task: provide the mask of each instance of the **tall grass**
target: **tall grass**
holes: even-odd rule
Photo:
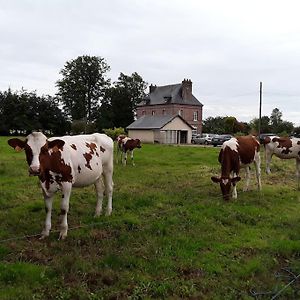
[[[210,176],[220,174],[217,159],[219,149],[208,147],[152,145],[145,145],[135,152],[136,167],[115,165],[114,177],[113,215],[109,217],[104,216],[94,219],[93,214],[96,202],[94,188],[74,189],[71,196],[69,219],[69,227],[84,226],[70,231],[66,241],[58,241],[58,232],[52,232],[48,239],[41,241],[36,238],[25,238],[3,241],[10,238],[35,234],[41,231],[45,216],[42,196],[36,178],[28,177],[24,153],[15,153],[6,143],[7,138],[0,138],[0,260],[0,299],[7,299],[180,299],[252,299],[250,289],[272,290],[279,283],[273,274],[285,266],[292,267],[295,272],[300,272],[299,258],[300,250],[300,199],[295,176],[295,165],[293,161],[281,161],[275,158],[272,164],[274,172],[268,176],[262,172],[263,192],[257,192],[253,173],[251,191],[242,193],[243,180],[238,186],[238,199],[225,203],[220,194],[219,187],[211,182]],[[53,231],[58,230],[59,199],[57,195],[52,218]],[[286,299],[296,299],[299,293],[295,285],[285,293]]]

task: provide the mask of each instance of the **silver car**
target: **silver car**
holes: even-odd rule
[[[214,134],[205,133],[201,134],[200,136],[200,134],[193,136],[191,142],[194,144],[202,144],[207,145],[211,144],[212,138],[216,135]]]

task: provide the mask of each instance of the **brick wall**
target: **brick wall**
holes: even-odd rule
[[[175,115],[180,114],[182,118],[186,120],[190,125],[197,127],[197,133],[201,133],[202,131],[202,107],[198,106],[191,106],[175,104],[169,105],[171,104],[167,105],[157,105],[141,106],[137,108],[137,118],[139,118],[144,115],[152,115],[152,111],[156,115]],[[194,121],[194,112],[198,112],[198,121]]]

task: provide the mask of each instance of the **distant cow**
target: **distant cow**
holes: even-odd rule
[[[61,221],[59,238],[64,239],[67,235],[68,226],[67,219],[67,215],[69,208],[69,200],[72,187],[82,187],[94,184],[96,188],[97,196],[97,202],[95,214],[97,216],[102,213],[102,206],[104,187],[108,198],[107,214],[110,215],[112,211],[112,202],[113,184],[112,180],[113,168],[113,140],[106,135],[97,133],[89,135],[68,136],[58,137],[47,139],[45,135],[40,132],[33,132],[27,136],[25,141],[15,138],[8,140],[8,144],[16,150],[25,150],[30,175],[38,176],[39,178],[44,197],[46,214],[45,226],[41,234],[41,238],[48,236],[51,228],[51,215],[53,198],[56,191],[60,189],[62,193],[61,208]],[[102,175],[104,180],[105,187],[103,186]]]
[[[294,138],[271,136],[264,139],[265,154],[266,164],[266,171],[268,175],[271,172],[270,167],[271,159],[273,155],[274,155],[281,159],[296,159],[296,174],[298,182],[298,189],[300,189],[300,183],[299,185],[300,177],[300,138]]]
[[[255,164],[257,181],[258,185],[258,189],[261,190],[260,167],[260,145],[258,141],[252,136],[240,136],[242,137],[233,138],[223,143],[222,147],[220,151],[218,160],[221,165],[221,177],[211,177],[211,180],[216,183],[220,183],[220,185],[224,200],[229,200],[230,194],[231,186],[233,186],[232,198],[237,198],[236,183],[242,179],[238,176],[241,168],[246,168],[246,184],[244,189],[245,191],[248,189],[250,178],[250,169],[249,165],[253,163]]]
[[[117,138],[117,150],[118,148],[120,153],[121,151],[121,163],[122,161],[125,166],[127,163],[127,152],[130,152],[131,154],[132,165],[134,166],[135,165],[134,160],[133,152],[135,148],[141,148],[141,143],[139,139],[133,139],[123,135],[122,135]],[[124,159],[123,157],[124,155]]]
[[[122,150],[123,144],[122,142],[124,138],[127,138],[127,136],[123,134],[121,135],[119,135],[116,139],[116,161],[118,164],[119,157],[122,156]]]

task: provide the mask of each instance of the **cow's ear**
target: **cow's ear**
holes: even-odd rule
[[[239,176],[232,178],[231,181],[234,185],[235,184],[241,180],[241,177]]]
[[[218,183],[222,180],[221,179],[215,176],[212,176],[211,179],[214,183]]]
[[[63,150],[62,149],[65,143],[65,141],[58,139],[56,139],[52,141],[48,141],[48,147],[49,149],[54,148],[59,149]]]
[[[23,150],[26,144],[26,141],[23,141],[17,138],[13,138],[8,140],[8,144],[17,151],[19,151]]]

